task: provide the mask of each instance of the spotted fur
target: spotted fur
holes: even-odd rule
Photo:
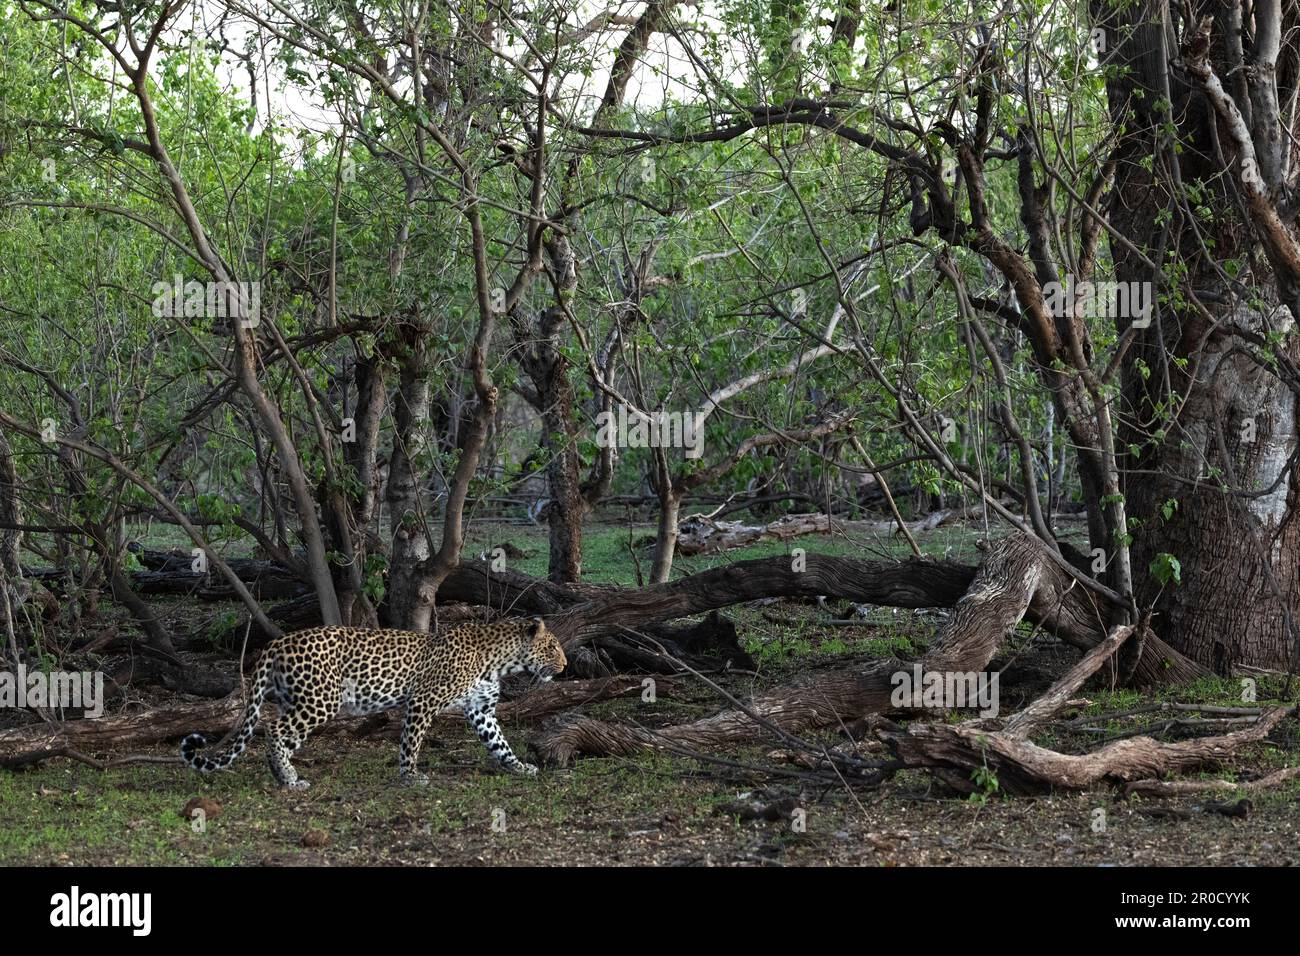
[[[276,704],[280,715],[267,729],[269,764],[281,786],[302,789],[307,787],[290,762],[312,731],[338,714],[371,714],[398,706],[406,707],[399,751],[399,772],[405,782],[426,783],[427,776],[418,772],[417,764],[422,741],[435,715],[448,709],[459,708],[494,758],[508,771],[535,776],[537,768],[518,759],[505,739],[495,717],[502,676],[527,672],[547,681],[566,667],[566,658],[558,641],[539,618],[465,624],[440,637],[411,631],[330,626],[297,631],[270,643],[255,670],[248,705],[231,746],[216,758],[196,753],[207,742],[201,734],[191,734],[182,741],[181,757],[190,766],[204,773],[225,769],[245,751],[266,701]]]

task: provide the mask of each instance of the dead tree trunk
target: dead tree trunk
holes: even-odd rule
[[[789,732],[833,726],[864,716],[898,709],[892,702],[896,673],[912,671],[912,663],[889,659],[800,680],[754,698],[744,710],[728,710],[706,719],[653,732],[581,718],[566,720],[534,744],[543,759],[564,765],[580,754],[609,755],[667,746],[713,749],[758,743],[767,736],[753,715]],[[1089,649],[1104,640],[1103,614],[1073,605],[1082,589],[1047,556],[1043,545],[1029,536],[1015,535],[996,545],[960,597],[939,602],[956,606],[933,648],[918,662],[924,672],[983,672],[1009,631],[1026,617]],[[733,567],[686,578],[672,584],[599,599],[558,616],[556,629],[589,620],[606,626],[642,616],[661,618],[674,615],[668,608],[690,606],[691,599],[735,603],[735,588],[755,586],[756,578],[739,570],[767,562],[744,562]],[[925,606],[917,600],[933,604],[945,589],[917,572],[951,576],[954,566],[926,560],[883,565],[898,575],[857,581],[860,588],[830,587],[832,574],[856,563],[821,559],[793,578],[790,592],[808,585],[813,594],[865,592],[899,606]],[[1172,654],[1153,638],[1145,644],[1134,675],[1144,682],[1191,678],[1205,672]],[[778,591],[779,569],[767,567],[768,580],[757,579],[764,591]],[[943,580],[949,589],[962,578]]]
[[[960,793],[976,792],[980,787],[977,770],[995,776],[1000,790],[1015,795],[1042,793],[1056,788],[1083,789],[1101,782],[1143,781],[1221,761],[1245,745],[1262,739],[1292,710],[1281,707],[1265,713],[1250,727],[1217,737],[1166,743],[1144,736],[1118,741],[1085,756],[1060,754],[1030,742],[1029,735],[1053,715],[1137,630],[1133,625],[1114,630],[1040,698],[1001,726],[994,718],[951,724],[940,721],[915,721],[905,728],[891,725],[877,732],[903,766],[927,769]],[[749,706],[655,732],[571,716],[533,740],[533,749],[547,762],[565,765],[579,755],[625,755],[647,749],[704,750],[763,742],[772,729],[785,733],[845,724],[859,716],[901,709],[894,676],[908,668],[900,661],[886,661],[838,673],[829,680],[787,686],[753,700]],[[956,607],[934,648],[919,663],[922,674],[950,674],[984,670],[1007,634],[1032,608],[1059,603],[1063,594],[1061,577],[1033,538],[1013,538],[1001,543],[991,554]],[[1275,775],[1264,786],[1286,779]]]
[[[1135,629],[1130,626],[1119,628],[1078,663],[1044,695],[996,731],[988,721],[972,721],[956,725],[937,722],[913,723],[904,730],[886,730],[878,734],[905,765],[929,770],[961,794],[977,791],[976,770],[995,776],[999,790],[1016,796],[1044,793],[1056,789],[1085,789],[1100,782],[1153,781],[1163,775],[1221,762],[1243,746],[1263,739],[1290,711],[1287,707],[1270,710],[1247,728],[1221,736],[1166,743],[1144,735],[1117,741],[1082,756],[1062,754],[1034,744],[1027,738],[1049,718],[1131,637]]]

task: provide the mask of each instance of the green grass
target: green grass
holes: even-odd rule
[[[494,771],[473,740],[460,740],[428,756],[431,784],[422,788],[401,786],[396,780],[395,743],[390,740],[355,741],[330,734],[310,741],[297,762],[314,787],[304,793],[276,789],[258,747],[231,771],[206,779],[178,765],[134,765],[102,771],[64,761],[25,773],[0,772],[0,863],[189,864],[231,865],[297,861],[324,854],[336,861],[360,863],[472,861],[477,855],[523,853],[538,842],[565,850],[556,833],[578,834],[577,843],[595,849],[627,830],[656,826],[666,815],[689,825],[726,829],[732,824],[712,814],[715,806],[735,796],[706,779],[692,780],[693,764],[670,756],[647,755],[635,761],[589,761],[530,780]],[[185,805],[196,795],[215,800],[221,808],[199,832],[183,815]],[[327,847],[303,847],[303,838],[311,830],[328,834]]]

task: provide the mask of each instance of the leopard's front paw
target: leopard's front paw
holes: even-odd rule
[[[538,772],[537,766],[531,764],[520,762],[509,765],[507,769],[516,774],[532,777],[537,776]]]
[[[286,789],[301,790],[308,790],[311,786],[311,782],[301,779],[297,779],[283,785]]]
[[[411,772],[400,775],[402,783],[408,786],[423,787],[429,785],[430,779],[427,774],[420,772]]]

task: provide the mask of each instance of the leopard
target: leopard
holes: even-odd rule
[[[267,726],[269,768],[282,788],[307,789],[311,784],[299,776],[290,760],[312,732],[337,715],[371,715],[396,707],[405,707],[399,747],[398,775],[405,784],[426,785],[430,777],[417,769],[421,747],[434,718],[440,713],[460,711],[490,754],[507,772],[536,777],[537,766],[519,760],[506,740],[496,719],[501,677],[527,673],[545,683],[564,670],[568,663],[560,642],[541,617],[465,623],[441,635],[399,629],[323,626],[300,630],[275,639],[267,646],[254,670],[247,704],[229,747],[215,757],[198,753],[208,740],[200,733],[188,734],[181,743],[181,758],[188,766],[205,774],[227,769],[247,748],[266,702],[275,704],[280,715]]]

